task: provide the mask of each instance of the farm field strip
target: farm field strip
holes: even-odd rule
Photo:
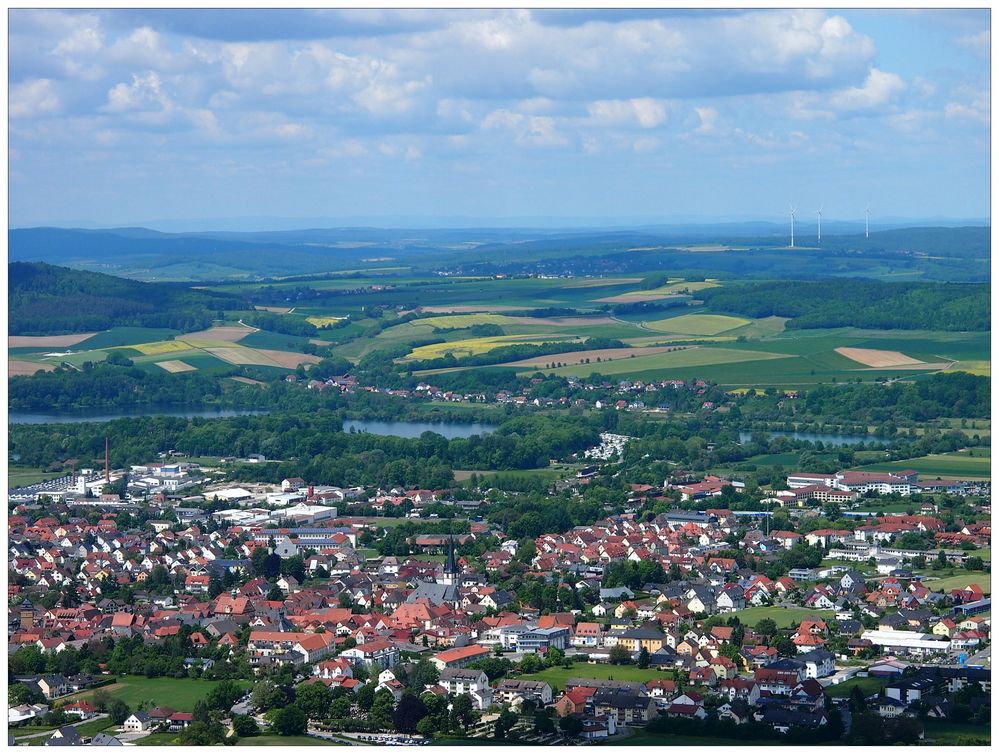
[[[550,334],[552,335],[512,335],[476,338],[422,346],[412,350],[407,356],[406,360],[427,360],[441,357],[448,353],[465,356],[482,354],[503,346],[514,345],[539,345],[546,342],[579,340],[570,336]]]
[[[702,335],[715,336],[751,324],[752,320],[740,317],[712,314],[689,314],[660,320],[649,321],[643,323],[643,328],[655,331],[685,334],[690,335]]]
[[[165,361],[157,362],[157,366],[171,373],[176,373],[192,371],[196,371],[197,368],[178,360],[169,360]]]
[[[833,350],[851,360],[871,368],[885,368],[940,369],[946,367],[948,363],[929,363],[916,359],[898,351],[844,347],[840,347]]]
[[[593,364],[562,367],[548,371],[565,376],[586,376],[595,370],[610,375],[638,373],[653,370],[664,370],[685,367],[698,367],[754,361],[782,360],[792,358],[786,354],[739,350],[732,348],[724,348],[709,346],[698,346],[679,350],[675,350],[654,355],[623,359],[600,364],[598,369]],[[771,372],[778,367],[771,367]]]
[[[55,365],[48,363],[12,359],[8,361],[8,377],[34,375],[38,370],[47,371],[51,371],[55,369]]]
[[[35,347],[41,349],[73,346],[95,336],[96,332],[63,335],[41,336],[8,336],[8,348],[19,347]]]
[[[601,359],[601,364],[614,359],[648,356],[680,349],[685,346],[656,346],[647,348],[614,348],[583,351],[572,351],[528,358],[516,361],[499,363],[494,366],[501,367],[544,367],[554,361],[569,362],[576,364],[582,364],[588,360],[591,362],[590,366],[598,365],[596,359]]]
[[[713,281],[685,282],[680,279],[658,288],[646,290],[636,290],[602,298],[595,300],[600,303],[633,303],[653,301],[666,298],[684,295],[688,292],[692,293],[709,288],[719,287],[720,283]]]

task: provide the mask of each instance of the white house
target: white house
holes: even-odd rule
[[[471,697],[476,708],[481,710],[486,709],[492,704],[492,691],[486,674],[480,670],[460,668],[446,668],[441,671],[438,683],[452,695],[466,694]]]
[[[136,711],[125,720],[123,727],[124,731],[133,733],[146,731],[150,729],[152,723],[151,719],[147,713],[143,711]]]
[[[804,654],[801,658],[805,664],[806,674],[806,678],[811,678],[815,679],[825,677],[833,674],[836,672],[834,655],[829,651],[822,649],[816,649]]]

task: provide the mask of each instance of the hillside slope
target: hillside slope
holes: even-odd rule
[[[245,308],[243,301],[234,295],[192,289],[183,285],[137,282],[99,273],[74,270],[42,263],[13,262],[8,265],[8,291],[9,335],[45,335],[103,330],[116,326],[135,326],[165,328],[192,331],[208,327],[221,311]]]

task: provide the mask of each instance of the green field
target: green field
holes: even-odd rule
[[[595,372],[605,375],[636,374],[660,374],[664,376],[675,373],[677,369],[712,365],[733,364],[738,362],[771,360],[784,358],[782,354],[756,351],[744,351],[733,348],[707,347],[699,346],[685,349],[606,362],[567,366],[543,372],[561,375],[585,377]],[[768,366],[772,373],[778,367]]]
[[[48,472],[38,468],[25,466],[8,465],[8,484],[9,488],[14,488],[33,484],[58,477],[63,476],[65,472]]]
[[[571,668],[555,667],[549,668],[537,673],[518,676],[519,679],[547,681],[552,688],[564,689],[569,678],[588,678],[610,680],[646,682],[653,679],[669,679],[674,677],[672,673],[650,668],[646,669],[624,665],[620,666],[601,664],[577,663]]]
[[[854,677],[838,685],[827,687],[827,691],[832,698],[844,698],[849,697],[854,687],[859,687],[866,696],[871,696],[878,693],[887,684],[888,680],[871,677]]]
[[[262,734],[257,736],[239,739],[238,746],[328,746],[343,745],[332,741],[306,736],[282,736],[274,734]],[[180,734],[176,732],[167,732],[165,733],[153,733],[136,741],[136,745],[151,746],[180,746]]]
[[[669,747],[674,746],[694,747],[701,746],[782,746],[787,744],[780,740],[754,740],[734,739],[715,737],[702,737],[686,735],[665,733],[650,733],[643,729],[633,727],[629,736],[615,736],[600,740],[598,745],[653,746]]]
[[[911,469],[917,471],[922,478],[931,477],[977,480],[991,478],[991,455],[990,448],[973,448],[944,454],[936,454],[905,460],[871,464],[857,467],[857,470],[870,471],[890,471],[902,469]]]
[[[202,699],[220,682],[197,679],[149,678],[142,676],[120,676],[115,683],[100,688],[112,697],[121,699],[134,709],[144,702],[150,707],[161,705],[169,706],[179,711],[192,711],[196,702]],[[97,690],[92,689],[65,697],[66,703],[82,699],[91,699]],[[238,682],[247,687],[248,682]]]
[[[725,315],[707,314],[689,314],[675,317],[643,323],[645,328],[659,332],[677,333],[691,335],[716,335],[751,324],[751,320],[744,318]]]
[[[932,740],[935,745],[952,745],[969,744],[973,745],[990,744],[991,740],[991,726],[971,723],[957,723],[940,720],[927,719],[924,723],[924,738]]]
[[[454,478],[457,482],[468,480],[474,473],[480,477],[488,476],[501,475],[506,478],[529,478],[534,477],[543,479],[549,483],[565,476],[575,473],[578,466],[563,466],[561,467],[547,467],[535,469],[513,470],[457,470],[453,471]]]
[[[97,334],[73,347],[73,350],[88,350],[132,345],[150,342],[169,340],[181,334],[177,330],[162,328],[124,327],[116,327]]]
[[[953,575],[945,576],[941,578],[935,578],[931,569],[924,572],[926,577],[923,582],[931,591],[947,593],[954,589],[962,589],[972,584],[978,584],[986,595],[991,594],[991,581],[990,574],[979,571],[955,571]],[[928,559],[933,555],[929,553]]]
[[[769,618],[775,621],[779,628],[788,628],[798,626],[803,619],[813,616],[824,618],[831,618],[835,615],[833,610],[812,610],[804,608],[764,607],[753,607],[724,614],[726,618],[735,616],[745,625],[752,627],[763,618]]]

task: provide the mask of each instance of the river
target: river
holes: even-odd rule
[[[128,417],[163,416],[191,418],[195,417],[214,418],[222,418],[246,415],[259,415],[269,413],[265,411],[245,409],[216,409],[194,408],[174,405],[166,406],[147,405],[120,408],[111,410],[107,409],[77,410],[48,413],[14,411],[8,413],[8,424],[37,424],[98,423]]]
[[[169,406],[137,406],[112,410],[82,410],[53,413],[25,412],[9,412],[8,424],[33,424],[100,423],[126,417],[154,416],[220,418],[248,415],[261,415],[269,412],[256,410],[193,408],[173,405]],[[492,433],[497,425],[482,423],[356,420],[346,420],[343,424],[343,431],[365,431],[373,434],[412,438],[418,437],[425,431],[435,432],[449,439]]]
[[[496,430],[496,425],[475,422],[471,423],[400,421],[346,420],[343,425],[344,432],[353,429],[359,432],[369,432],[373,434],[394,436],[406,438],[415,438],[420,436],[423,432],[430,431],[441,435],[448,439],[465,438],[475,435],[488,434]]]
[[[840,446],[845,446],[871,442],[891,442],[887,439],[870,436],[857,436],[778,430],[760,431],[771,438],[784,437],[796,440],[815,442],[821,442],[825,445]],[[745,443],[750,441],[754,432],[746,431],[739,431],[739,443]]]

